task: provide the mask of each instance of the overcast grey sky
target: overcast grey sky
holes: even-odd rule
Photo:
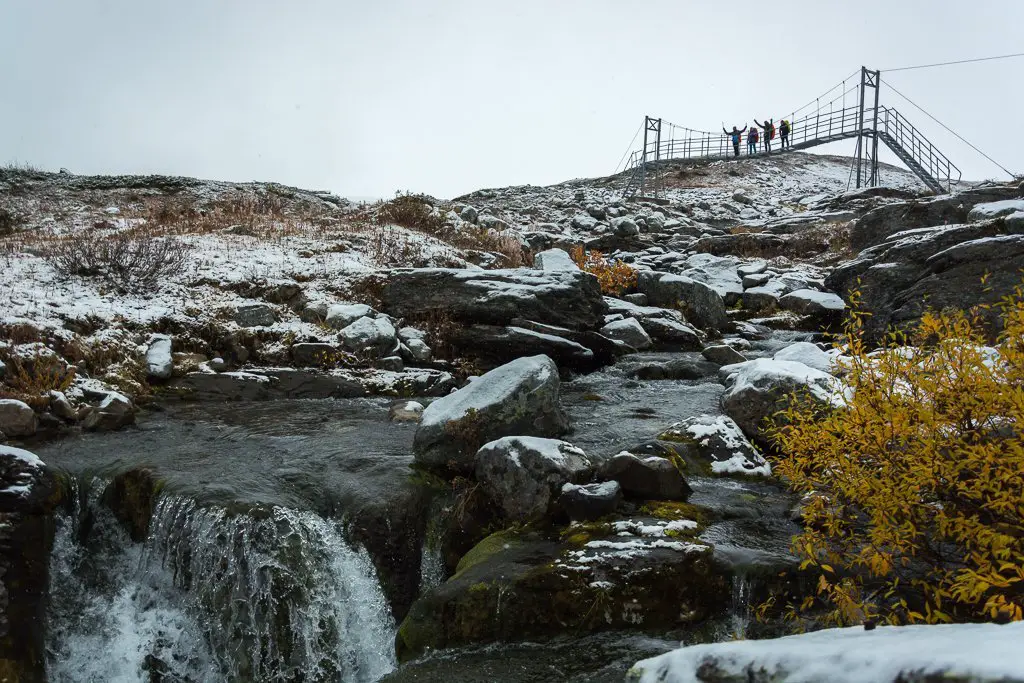
[[[732,0],[362,0],[0,0],[0,159],[83,173],[168,173],[229,180],[271,180],[353,196],[381,196],[408,189],[448,197],[482,187],[549,183],[612,172],[646,112],[703,130],[792,111],[863,65],[880,69],[1024,51],[1024,3],[1020,0]],[[1024,58],[882,75],[909,97],[1014,172],[1024,172]],[[882,100],[899,108],[963,169],[966,178],[998,177],[1001,172],[885,89]]]

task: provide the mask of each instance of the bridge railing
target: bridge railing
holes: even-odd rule
[[[625,168],[633,168],[644,161],[650,162],[660,160],[702,158],[722,158],[734,156],[731,135],[702,131],[686,130],[686,136],[678,138],[673,136],[659,143],[651,142],[644,148],[635,150],[629,157]],[[834,111],[815,114],[791,121],[790,141],[792,145],[808,146],[853,137],[860,131],[859,108],[848,107]],[[773,142],[773,149],[780,149],[781,140],[778,130],[779,120],[775,120],[776,136]],[[747,152],[746,133],[742,133],[740,145],[741,156]],[[864,122],[865,128],[871,128],[871,120]],[[759,152],[763,147],[763,140],[758,143]],[[752,121],[747,127],[756,125]]]

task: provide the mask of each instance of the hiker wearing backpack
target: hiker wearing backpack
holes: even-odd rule
[[[752,155],[757,153],[757,146],[759,138],[759,133],[757,127],[750,127],[747,137],[747,145],[748,155]]]
[[[784,119],[780,121],[779,128],[779,132],[781,140],[781,149],[785,150],[787,148],[791,146],[789,139],[791,129],[790,122]]]
[[[742,133],[748,130],[746,126],[740,131],[735,125],[731,132],[726,130],[723,125],[723,132],[726,136],[730,136],[734,150],[734,156],[738,157],[740,153],[740,142]]]
[[[771,141],[775,134],[775,127],[771,119],[766,119],[765,123],[760,123],[755,118],[754,122],[763,129],[763,146],[766,153],[771,153]]]

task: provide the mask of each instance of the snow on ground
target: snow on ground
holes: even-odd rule
[[[639,683],[696,683],[712,680],[768,680],[778,683],[892,683],[914,673],[913,680],[954,678],[969,681],[1024,681],[1024,656],[1020,653],[1024,639],[1024,621],[1005,625],[977,624],[880,627],[870,631],[860,627],[832,629],[776,639],[719,643],[686,647],[640,662],[631,671],[627,679]]]

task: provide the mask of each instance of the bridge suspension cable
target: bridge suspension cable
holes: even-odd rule
[[[887,72],[894,72],[954,65],[990,61],[1021,57],[1024,57],[1024,53],[1016,53],[1012,54],[953,61],[895,68],[883,69],[880,71]]]
[[[620,166],[622,166],[625,160],[630,153],[633,149],[633,146],[639,134],[643,128],[643,123],[638,128],[633,137],[620,161],[617,165],[615,169],[615,173],[618,173]]]
[[[891,81],[886,81],[886,85],[894,92],[931,119],[936,123],[991,162],[1012,178],[1017,177],[1012,172],[989,156],[939,120],[893,86]]]

